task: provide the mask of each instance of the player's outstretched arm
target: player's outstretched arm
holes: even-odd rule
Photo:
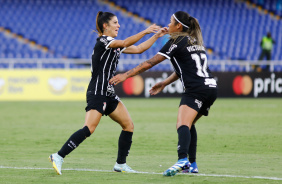
[[[166,27],[161,28],[155,35],[154,35],[149,39],[143,42],[137,46],[133,45],[130,46],[126,48],[123,52],[123,53],[130,54],[138,54],[142,53],[148,49],[155,43],[157,39],[163,36],[168,33],[168,28]]]
[[[110,79],[109,83],[112,84],[116,85],[124,81],[128,78],[132,77],[145,71],[151,68],[157,64],[161,62],[166,59],[164,56],[157,54],[155,56],[148,60],[144,62],[143,62],[136,67],[130,70],[125,73],[119,74]]]
[[[150,92],[151,95],[155,95],[162,91],[166,86],[172,83],[178,79],[179,78],[176,74],[175,72],[171,74],[168,78],[161,82],[159,82],[152,87],[149,92]]]
[[[148,34],[153,33],[157,33],[157,31],[161,28],[155,24],[154,24],[150,26],[146,29],[140,32],[135,35],[129,37],[124,40],[115,40],[108,46],[111,48],[119,48],[124,47],[122,48],[128,47],[136,43],[137,42],[143,37]]]

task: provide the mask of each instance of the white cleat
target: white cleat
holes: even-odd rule
[[[126,172],[131,173],[135,173],[138,172],[134,170],[129,167],[126,163],[122,164],[120,164],[116,163],[113,169],[114,171],[119,172]]]
[[[49,160],[52,164],[54,169],[58,175],[62,175],[61,171],[62,165],[62,164],[64,161],[62,157],[56,153],[53,154],[52,153],[49,157]]]

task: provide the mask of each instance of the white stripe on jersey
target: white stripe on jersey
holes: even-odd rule
[[[111,41],[107,44],[105,48],[106,48],[106,50],[110,49],[108,48],[110,45],[114,40],[113,40]]]
[[[156,53],[165,57],[170,60],[171,58],[167,55],[163,53],[160,52]]]
[[[108,74],[107,81],[109,81],[111,71],[110,73],[110,71],[114,60],[117,54],[117,52],[115,52],[115,54],[111,62]],[[106,93],[107,93],[107,92],[106,91]]]
[[[120,51],[120,55],[126,48],[128,47],[125,47]]]
[[[107,64],[107,62],[111,53],[112,48],[111,47],[107,58],[105,64],[103,68],[103,74],[105,73],[105,69]],[[104,81],[104,75],[103,75],[103,79],[102,86],[101,95],[103,95],[103,91]]]
[[[107,51],[106,49],[105,51],[102,55],[100,59],[100,61],[101,61],[104,55]]]
[[[96,87],[95,92],[95,96],[97,92],[98,81],[99,79],[99,74],[97,77]]]
[[[177,65],[179,69],[181,76],[181,80],[184,90],[185,88],[183,81],[183,78],[182,71],[175,57],[172,58],[176,61],[175,62]]]
[[[113,63],[114,58],[115,59],[117,52],[115,52],[115,54],[111,62],[111,64],[109,70],[110,71]],[[109,81],[110,73],[110,72],[108,74],[108,78],[107,78]]]
[[[98,84],[99,76],[98,74],[97,78],[95,90],[95,96],[97,93],[97,88]],[[107,51],[106,49],[105,51],[102,55],[100,59],[100,61],[101,61],[104,55]],[[91,72],[93,73],[92,61],[91,64]],[[93,56],[94,54],[94,49],[93,51]]]
[[[91,61],[91,71],[93,74],[93,66],[92,65],[93,63]],[[94,54],[94,48],[93,50],[92,57]]]

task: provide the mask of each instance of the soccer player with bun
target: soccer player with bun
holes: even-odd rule
[[[58,152],[50,155],[49,159],[52,163],[57,174],[61,175],[61,169],[64,157],[74,150],[81,143],[94,132],[102,116],[107,115],[121,126],[122,130],[118,142],[118,154],[116,163],[114,167],[114,171],[121,172],[136,172],[126,164],[126,157],[127,157],[131,146],[134,127],[132,120],[126,108],[115,93],[113,85],[109,83],[109,79],[115,75],[119,57],[122,52],[128,54],[136,54],[141,53],[150,48],[157,39],[167,33],[167,29],[161,28],[155,24],[150,26],[146,29],[133,36],[129,37],[124,40],[116,40],[120,26],[117,17],[113,14],[109,12],[103,12],[99,11],[96,17],[96,28],[99,36],[93,50],[91,70],[92,76],[87,91],[87,101],[85,121],[84,126],[79,130],[72,134],[70,137]],[[149,33],[155,33],[152,37],[137,46],[132,45]]]
[[[206,53],[203,44],[203,40],[201,30],[198,21],[187,13],[182,11],[178,11],[171,16],[170,24],[168,26],[168,31],[170,35],[170,39],[154,57],[142,63],[128,72],[117,75],[110,80],[110,83],[115,84],[115,85],[131,77],[141,73],[147,70],[166,59],[170,59],[172,64],[174,67],[174,72],[165,80],[154,85],[150,91],[150,95],[155,95],[162,91],[165,87],[178,79],[180,79],[185,90],[182,96],[179,107],[176,126],[178,135],[178,161],[163,173],[164,176],[172,176],[181,171],[185,172],[198,173],[198,168],[196,162],[197,132],[195,128],[195,124],[202,115],[207,116],[210,108],[216,99],[217,97],[217,84],[208,67]],[[187,157],[189,154],[189,161]]]

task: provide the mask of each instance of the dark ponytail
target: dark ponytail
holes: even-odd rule
[[[179,11],[174,14],[174,16],[179,20],[175,20],[175,25],[179,23],[182,24],[183,29],[182,30],[182,34],[177,33],[180,36],[184,35],[188,35],[192,38],[188,41],[190,41],[190,44],[195,44],[194,41],[195,40],[197,41],[196,44],[199,45],[203,46],[204,45],[203,40],[201,29],[197,19],[191,16],[187,13],[182,11]]]
[[[99,37],[103,35],[104,29],[103,24],[106,23],[108,24],[111,19],[111,18],[115,16],[114,14],[109,12],[104,12],[100,11],[97,13],[96,20],[96,30],[98,31],[94,31],[99,35]]]

